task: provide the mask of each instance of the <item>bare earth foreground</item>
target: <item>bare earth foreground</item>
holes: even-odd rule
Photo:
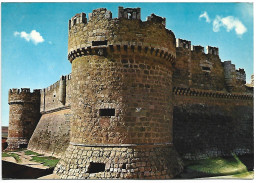
[[[254,171],[248,171],[245,165],[236,157],[228,160],[220,160],[220,158],[205,161],[204,159],[199,162],[200,166],[196,165],[190,165],[186,164],[186,168],[189,173],[182,173],[182,177],[177,177],[177,179],[187,179],[198,178],[198,173],[199,172],[200,179],[254,179]],[[4,170],[9,171],[8,174],[17,174],[14,172],[25,172],[19,174],[25,174],[17,177],[3,177],[5,179],[47,179],[61,179],[58,175],[52,173],[53,171],[53,167],[57,164],[48,164],[48,166],[43,162],[35,162],[34,157],[46,158],[44,156],[31,151],[23,150],[24,151],[12,152],[3,152],[6,154],[13,155],[12,157],[6,157],[2,155],[2,166],[7,169]],[[211,170],[211,173],[215,171],[215,173],[218,172],[225,171],[225,175],[221,175],[221,172],[218,177],[213,175],[208,177],[206,174],[201,174],[203,172],[209,172],[209,166]],[[230,164],[231,159],[237,163],[236,165]],[[5,167],[9,162],[9,169]],[[19,158],[15,157],[14,154],[18,155]],[[225,164],[224,168],[218,168],[224,165]],[[196,171],[197,175],[193,176]],[[18,165],[18,169],[14,166]],[[30,177],[30,174],[35,176]],[[29,169],[25,170],[27,166]],[[51,157],[46,157],[47,159]],[[189,171],[193,169],[194,171]],[[34,173],[37,172],[37,175]]]

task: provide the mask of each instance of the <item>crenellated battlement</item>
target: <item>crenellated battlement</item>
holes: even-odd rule
[[[11,88],[13,89],[9,89],[9,94],[27,94],[25,93],[32,94],[38,94],[40,91],[40,89],[34,89],[32,93],[30,90],[30,88],[23,88],[19,89],[15,88]]]
[[[186,40],[178,38],[176,40],[176,47],[179,47],[184,48],[190,50],[191,50],[191,41]]]
[[[12,88],[14,89],[10,89],[9,92],[8,102],[9,104],[18,103],[35,103],[33,102],[39,103],[40,95],[40,90],[38,89],[34,89],[32,93],[30,90],[30,88],[20,88],[22,89]]]
[[[107,56],[109,47],[115,47],[119,46],[122,50],[126,49],[129,50],[133,49],[140,50],[147,50],[151,49],[151,53],[154,50],[163,50],[163,54],[167,52],[175,57],[175,37],[173,32],[158,25],[162,25],[165,27],[166,19],[153,14],[147,18],[147,21],[141,21],[140,18],[140,8],[127,8],[119,7],[118,11],[119,13],[118,18],[112,19],[112,13],[105,8],[100,8],[92,11],[89,15],[89,19],[88,23],[79,25],[69,30],[68,59],[71,61],[77,57],[88,55],[94,55]],[[140,21],[131,21],[133,20],[140,20]],[[130,27],[132,31],[128,31]]]
[[[238,68],[240,69],[236,70],[236,78],[238,81],[239,82],[243,83],[241,84],[246,84],[246,74],[244,69]]]
[[[69,22],[69,29],[71,29],[74,25],[83,23],[86,24],[87,24],[87,20],[86,15],[85,13],[80,13],[78,14],[77,14],[70,19]]]
[[[219,49],[216,47],[207,46],[206,49],[206,54],[217,55],[218,57],[219,53]]]
[[[151,15],[147,17],[147,22],[158,23],[163,25],[166,26],[166,18],[158,16],[154,14],[151,14]]]
[[[127,8],[119,7],[118,10],[118,19],[122,18],[127,19],[131,19],[129,20],[136,19],[140,20],[141,18],[141,9],[139,8]]]
[[[60,79],[53,84],[45,88],[41,89],[40,88],[40,93],[42,93],[56,89],[58,86],[59,88],[59,86],[60,80],[62,80],[67,80],[65,81],[70,80],[71,80],[71,74],[69,74],[64,76],[62,75]]]
[[[93,10],[91,14],[90,12],[88,15],[89,17],[89,21],[92,21],[93,19],[98,17],[100,19],[112,19],[112,15],[111,11],[110,11],[105,8],[100,8]]]
[[[191,47],[191,51],[199,52],[204,53],[204,47],[199,45],[194,46],[196,45],[192,45]]]

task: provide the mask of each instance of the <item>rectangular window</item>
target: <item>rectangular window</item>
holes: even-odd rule
[[[104,172],[105,170],[105,164],[103,163],[98,163],[90,162],[90,164],[88,168],[87,173],[93,173]]]
[[[103,45],[107,45],[107,40],[103,41],[92,41],[92,46],[98,46]]]
[[[210,71],[210,68],[208,67],[202,67],[202,70],[206,71]]]
[[[99,112],[100,116],[115,116],[115,109],[99,109]]]

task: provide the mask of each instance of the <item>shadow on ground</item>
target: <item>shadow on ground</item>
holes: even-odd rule
[[[53,172],[54,168],[44,169],[42,169],[34,168],[22,165],[9,162],[5,161],[2,161],[2,178],[5,179],[36,179],[43,176],[54,173]]]

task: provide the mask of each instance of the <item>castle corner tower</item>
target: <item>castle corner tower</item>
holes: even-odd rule
[[[119,17],[112,20],[112,13],[104,8],[97,9],[90,13],[87,21],[85,13],[76,14],[69,22],[68,58],[72,65],[72,71],[71,88],[72,92],[71,101],[71,133],[70,144],[54,171],[63,179],[84,179],[88,178],[105,179],[163,179],[172,178],[182,170],[182,163],[174,147],[172,130],[173,114],[172,99],[172,65],[176,56],[175,35],[164,27],[166,20],[153,14],[145,22],[141,21],[140,8],[127,8],[119,7]]]
[[[19,89],[10,89],[9,91],[9,95],[8,102],[10,107],[9,112],[9,120],[8,137],[7,141],[8,145],[7,150],[10,150],[22,148],[26,148],[30,138],[40,118],[40,90],[35,90],[31,93],[29,88],[22,88],[21,90]]]

